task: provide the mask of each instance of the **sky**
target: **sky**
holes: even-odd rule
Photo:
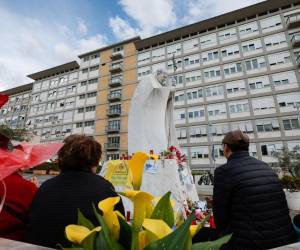
[[[79,54],[139,35],[142,39],[176,28],[212,17],[262,1],[259,0],[143,0],[0,0],[0,91],[31,82],[33,81],[25,76],[30,74],[77,59]]]

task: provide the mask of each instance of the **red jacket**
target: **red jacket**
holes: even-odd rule
[[[25,223],[28,212],[30,206],[37,189],[36,185],[29,181],[25,180],[22,176],[17,173],[15,173],[3,179],[6,185],[7,193],[5,202],[4,207],[0,214],[0,237],[6,238],[14,240],[23,241],[24,237]],[[3,186],[0,190],[0,195],[2,199],[3,196]]]

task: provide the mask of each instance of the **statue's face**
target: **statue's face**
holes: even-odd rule
[[[161,70],[158,70],[156,73],[156,78],[159,83],[163,86],[166,86],[167,81],[167,77],[168,77],[167,73]]]

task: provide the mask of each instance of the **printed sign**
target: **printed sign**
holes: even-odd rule
[[[132,179],[131,174],[126,161],[116,160],[112,160],[114,161],[109,161],[107,164],[107,168],[104,177],[105,178],[109,181],[115,186],[122,186],[131,187]]]

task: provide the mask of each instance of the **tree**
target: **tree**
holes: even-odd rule
[[[10,140],[21,141],[30,141],[31,137],[31,135],[29,132],[29,131],[24,128],[12,128],[5,124],[0,124],[0,134],[2,134],[9,138]]]
[[[289,173],[291,176],[296,177],[300,177],[300,146],[296,145],[292,150],[290,150],[287,148],[282,148],[284,149],[280,152],[274,152],[274,157],[278,159],[278,161],[277,166],[285,173]]]

